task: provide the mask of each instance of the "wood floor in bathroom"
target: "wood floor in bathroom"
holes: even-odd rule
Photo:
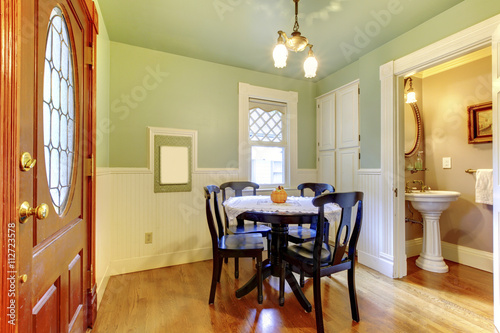
[[[224,266],[214,305],[208,305],[212,263],[208,261],[169,267],[111,277],[98,312],[94,333],[111,332],[167,332],[171,333],[220,332],[316,332],[314,312],[308,313],[303,311],[290,289],[286,290],[285,306],[278,306],[278,278],[271,278],[264,282],[264,304],[258,304],[255,291],[240,299],[236,299],[234,291],[243,284],[254,274],[252,259],[240,259],[240,280],[234,280],[233,261]],[[357,264],[356,283],[361,320],[358,324],[351,319],[345,271],[322,280],[323,312],[326,332],[494,332],[493,319],[493,274],[448,261],[450,273],[441,274],[424,271],[415,266],[416,257],[408,258],[408,275],[402,279],[392,279],[362,265]],[[307,281],[303,290],[312,304],[313,296],[312,281]]]

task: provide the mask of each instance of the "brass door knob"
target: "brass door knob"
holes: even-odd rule
[[[43,203],[38,206],[34,208],[30,207],[29,203],[26,201],[21,204],[19,211],[20,221],[20,223],[25,223],[30,216],[36,216],[37,219],[44,219],[48,216],[49,212],[49,207],[47,204]]]
[[[31,153],[25,152],[21,155],[20,163],[20,167],[22,171],[28,171],[34,167],[36,163],[36,159],[33,159],[30,154]]]

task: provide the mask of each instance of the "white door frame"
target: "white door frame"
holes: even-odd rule
[[[393,277],[398,278],[406,275],[405,233],[404,222],[404,156],[400,142],[404,131],[400,125],[398,96],[402,95],[401,77],[412,74],[488,46],[492,44],[492,35],[500,24],[500,14],[493,17],[403,57],[380,66],[381,92],[381,129],[382,137],[381,164],[382,174],[386,180],[382,182],[382,188],[385,204],[382,210],[382,216],[384,235],[381,240],[381,248],[385,249],[386,259],[392,255],[393,263]],[[495,317],[496,327],[500,327],[500,303],[498,298],[500,285],[497,268],[498,264],[498,254],[499,236],[493,238],[494,248],[494,267],[495,313],[499,312]],[[493,161],[500,160],[500,153],[496,144],[493,150]],[[494,103],[493,108],[494,117],[500,120],[498,103]],[[500,133],[498,125],[493,127],[493,137],[497,138]],[[494,174],[498,182],[499,165],[494,163]],[[494,226],[499,222],[499,216],[494,214]],[[494,195],[500,195],[497,185]],[[494,78],[499,76],[492,73]],[[493,94],[497,91],[493,88]],[[493,101],[497,98],[495,94]]]

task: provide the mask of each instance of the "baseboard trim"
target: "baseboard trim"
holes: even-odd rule
[[[493,253],[488,252],[445,242],[441,242],[443,258],[461,264],[492,273],[493,271]],[[422,247],[422,238],[418,238],[406,241],[406,251],[407,257],[415,256],[420,254]]]
[[[358,250],[358,263],[359,263],[376,270],[385,275],[389,277],[393,278],[394,272],[394,266],[393,262],[390,262],[382,258],[374,256],[368,253]]]
[[[150,256],[138,257],[120,260],[112,260],[109,266],[109,276],[117,275],[147,270],[195,262],[212,259],[212,247],[208,248],[187,251]]]
[[[97,292],[96,290],[97,296],[97,309],[99,309],[100,305],[110,277],[109,272],[109,268],[110,266],[108,265],[102,278],[100,281],[97,281]]]
[[[419,255],[422,250],[423,239],[420,237],[421,238],[416,238],[411,240],[407,240],[406,243],[406,256],[407,258]]]

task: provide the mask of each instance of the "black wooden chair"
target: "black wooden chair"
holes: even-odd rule
[[[229,225],[229,220],[224,210],[225,226],[226,234],[246,234],[257,233],[262,235],[262,237],[266,237],[267,239],[268,256],[269,256],[270,246],[270,233],[271,229],[270,227],[256,222],[248,223],[244,223],[244,221],[238,221],[237,225]],[[247,188],[252,188],[253,192],[253,195],[256,195],[256,191],[260,186],[256,183],[248,181],[230,181],[232,182],[227,182],[220,185],[220,189],[222,192],[222,202],[226,201],[226,189],[232,189],[234,192],[234,196],[243,196],[243,190]],[[239,267],[238,258],[235,258],[235,278],[237,279],[239,276]]]
[[[223,261],[223,258],[232,257],[237,258],[243,257],[256,258],[256,264],[258,280],[258,301],[260,305],[263,301],[262,290],[262,253],[264,249],[264,244],[261,235],[257,234],[224,235],[224,229],[220,215],[217,195],[220,191],[219,187],[215,185],[209,185],[204,188],[206,203],[206,213],[208,225],[211,236],[213,252],[213,267],[212,280],[209,300],[209,304],[213,304],[215,296],[216,286],[220,279]],[[213,204],[210,203],[212,194],[213,194]],[[215,222],[218,224],[216,229]]]
[[[363,192],[349,192],[347,193],[330,193],[322,195],[313,199],[313,204],[319,208],[319,221],[324,220],[324,205],[328,203],[337,203],[342,209],[340,224],[336,234],[335,244],[331,246],[324,242],[323,234],[324,224],[318,223],[314,245],[311,252],[310,248],[299,245],[294,245],[282,250],[282,264],[280,278],[280,299],[284,293],[283,282],[286,274],[292,274],[286,268],[286,264],[291,269],[298,272],[304,272],[306,276],[313,278],[313,290],[317,332],[324,332],[321,296],[321,278],[342,271],[347,270],[349,293],[352,319],[359,323],[359,314],[355,286],[355,253],[362,223],[362,208]],[[351,227],[352,213],[356,214],[354,225]],[[353,209],[357,203],[357,212]]]
[[[314,223],[307,227],[301,225],[297,226],[289,226],[288,242],[289,241],[296,244],[300,244],[314,241],[316,234],[316,224]],[[305,190],[308,189],[314,192],[314,197],[321,195],[323,192],[328,191],[332,193],[335,192],[335,188],[332,185],[324,183],[303,183],[298,185],[297,189],[300,190],[301,197],[305,197]],[[324,224],[325,222],[324,231],[324,237],[325,243],[328,243],[329,235],[330,223],[325,219]],[[301,273],[299,283],[302,288],[304,285],[304,275],[305,274]]]

